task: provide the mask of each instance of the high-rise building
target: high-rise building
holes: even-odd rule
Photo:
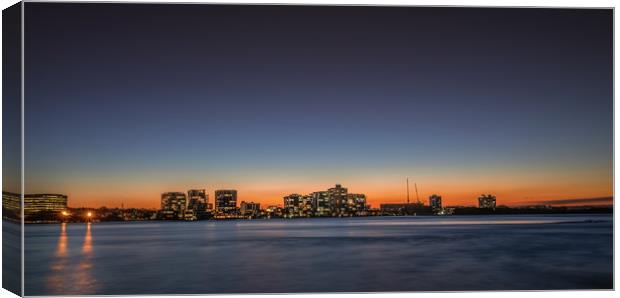
[[[442,197],[438,195],[434,194],[429,197],[429,203],[430,207],[434,210],[437,210],[442,208]]]
[[[28,194],[24,196],[24,215],[30,215],[39,212],[45,211],[54,212],[61,212],[67,209],[67,201],[68,197],[66,195],[58,194]]]
[[[351,194],[347,194],[347,211],[348,215],[364,215],[368,208],[367,209],[366,200],[366,196],[363,194],[355,194],[349,193]]]
[[[303,195],[299,203],[299,215],[302,217],[310,217],[314,215],[313,199],[311,195]]]
[[[237,190],[215,190],[215,205],[216,211],[221,213],[228,214],[237,213]]]
[[[204,219],[207,217],[208,203],[208,195],[205,189],[192,189],[188,191],[188,204],[187,208],[193,215],[194,219]]]
[[[208,202],[208,194],[207,194],[205,189],[190,189],[188,192],[188,206],[198,204],[198,203],[207,204]]]
[[[184,219],[186,215],[185,210],[186,212],[187,202],[185,193],[181,192],[167,192],[161,194],[161,214],[164,219]]]
[[[366,196],[363,194],[349,194],[347,189],[338,184],[326,191],[320,191],[314,192],[308,195],[293,194],[283,197],[284,205],[283,209],[285,216],[291,217],[334,216],[339,216],[368,215],[369,206],[366,203]]]
[[[327,189],[327,193],[330,203],[331,211],[333,216],[340,216],[347,213],[347,188],[343,188],[340,184],[336,184],[334,188]]]
[[[259,203],[242,201],[240,205],[240,212],[241,216],[248,217],[256,217],[260,215],[260,205]]]
[[[326,191],[317,191],[319,192],[314,192],[310,194],[312,201],[314,216],[330,216],[331,214],[331,209],[328,194]]]
[[[496,197],[490,194],[485,195],[485,193],[478,198],[479,204],[479,208],[486,208],[495,209],[496,205]]]
[[[291,194],[283,198],[284,202],[284,211],[288,216],[293,217],[299,217],[300,215],[300,207],[302,200],[302,195],[298,194]]]

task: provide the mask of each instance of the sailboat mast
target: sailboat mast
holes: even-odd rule
[[[411,203],[410,202],[409,193],[409,181],[407,176],[406,180],[407,190],[407,204]]]
[[[417,203],[419,204],[420,202],[418,193],[417,184],[417,183],[414,184],[415,188],[416,194]]]

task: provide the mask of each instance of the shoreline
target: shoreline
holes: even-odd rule
[[[384,215],[362,216],[334,217],[294,217],[290,218],[284,217],[260,218],[215,218],[199,220],[164,220],[160,219],[136,220],[113,220],[99,221],[95,220],[90,222],[82,221],[65,222],[59,221],[52,221],[24,222],[24,224],[31,225],[37,225],[69,223],[73,224],[96,223],[132,223],[149,222],[147,223],[160,222],[176,223],[183,222],[211,222],[234,221],[250,221],[257,220],[261,221],[276,220],[313,220],[338,219],[351,219],[374,218],[451,218],[455,217],[488,216],[501,216],[530,215],[534,216],[555,215],[609,215],[614,216],[613,207],[608,208],[602,208],[588,212],[588,210],[578,210],[562,212],[557,212],[537,213],[533,212],[529,213],[525,212],[519,213],[484,213],[476,214],[472,213],[468,214],[440,215],[425,214],[423,215]],[[3,221],[18,224],[22,221],[11,218],[2,217]]]

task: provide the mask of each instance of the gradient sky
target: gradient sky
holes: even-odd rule
[[[526,201],[597,197],[613,195],[613,119],[612,10],[442,8],[109,4],[65,4],[25,3],[26,193],[47,192],[68,194],[70,206],[158,207],[160,192],[207,188],[212,200],[215,188],[237,188],[240,200],[254,200],[266,204],[282,204],[283,195],[323,190],[340,182],[352,192],[365,193],[374,208],[381,202],[402,202],[405,198],[405,176],[417,184],[423,201],[432,193],[442,194],[445,204],[474,204],[481,193],[494,193],[500,205]]]

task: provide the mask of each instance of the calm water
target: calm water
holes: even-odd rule
[[[531,216],[376,217],[372,218],[229,221],[171,222],[26,225],[25,295],[87,294],[211,293],[284,292],[435,291],[460,290],[537,289],[608,289],[613,286],[612,215],[539,215]]]

